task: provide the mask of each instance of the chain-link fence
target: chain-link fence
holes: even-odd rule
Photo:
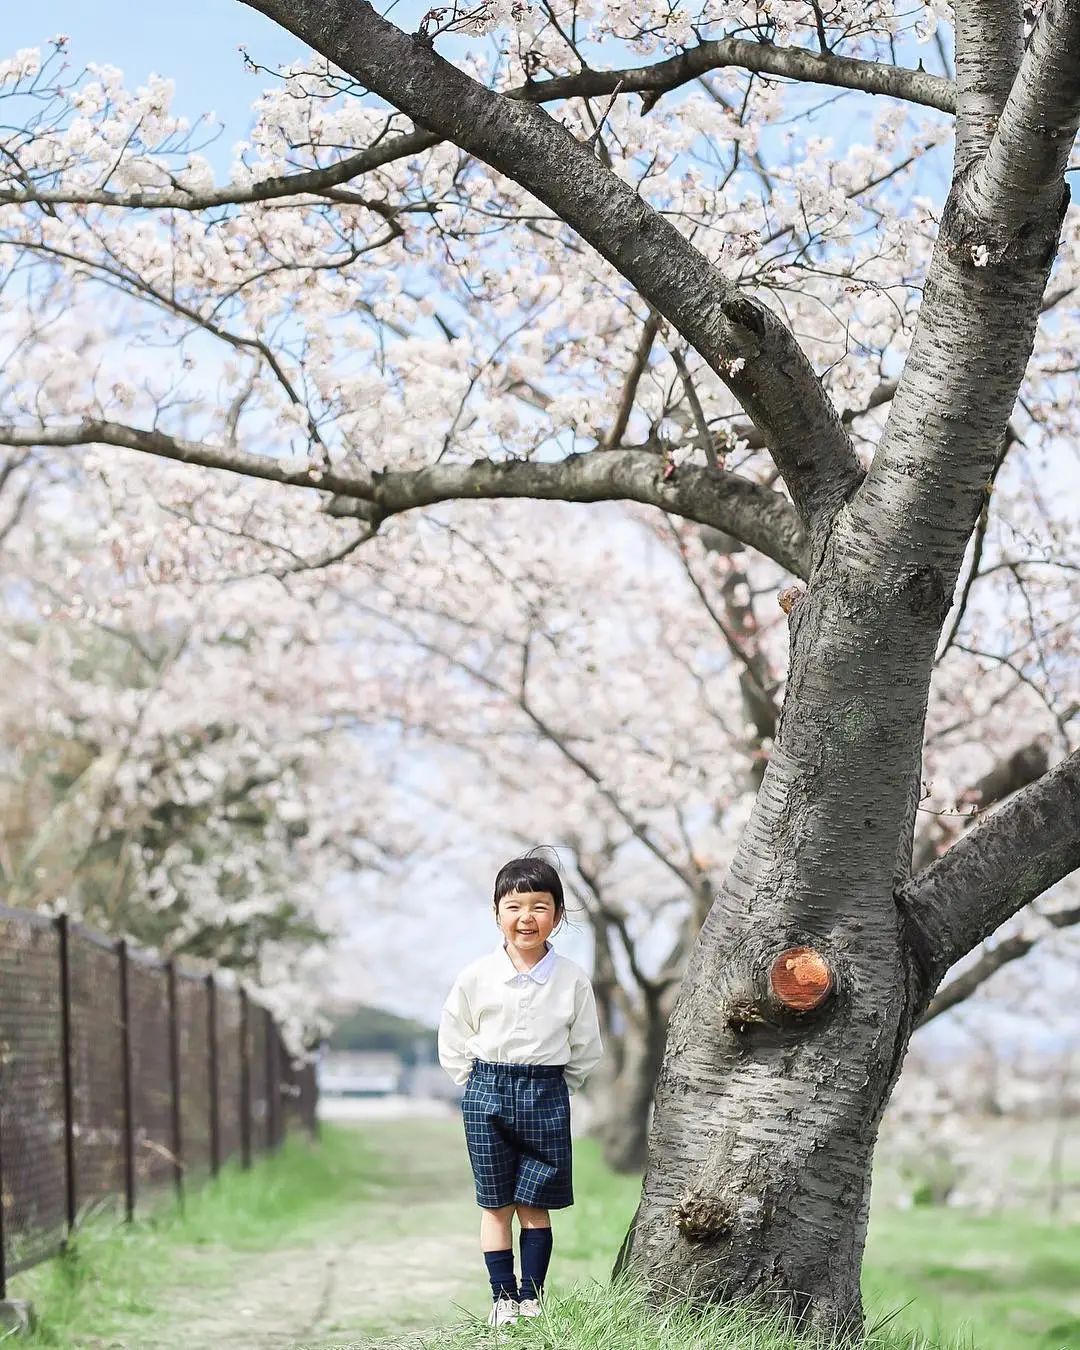
[[[246,1167],[256,1152],[275,1149],[289,1129],[316,1130],[316,1089],[313,1065],[292,1060],[269,1011],[232,986],[142,953],[71,923],[0,906],[0,1299],[6,1295],[5,1278],[58,1252],[77,1223],[89,1213],[120,1204],[129,1220],[139,1203],[170,1181],[179,1191],[187,1181],[216,1174],[223,1162],[237,1156]]]

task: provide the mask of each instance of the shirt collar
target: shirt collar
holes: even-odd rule
[[[545,984],[553,972],[558,955],[550,944],[543,958],[529,970],[524,972],[518,971],[511,960],[504,944],[497,948],[494,957],[500,973],[506,983],[510,983],[522,975],[541,985]]]

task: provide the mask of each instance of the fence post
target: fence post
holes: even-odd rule
[[[63,1097],[65,1169],[66,1221],[68,1236],[73,1231],[76,1219],[76,1183],[74,1145],[73,1075],[72,1049],[69,922],[67,915],[61,914],[54,920],[58,941],[58,949],[61,1019],[62,1084]]]
[[[130,1001],[128,971],[128,956],[126,940],[120,939],[116,944],[119,978],[122,1076],[125,1200],[125,1219],[130,1223],[134,1217],[135,1197],[134,1137],[131,1040],[130,1029]]]
[[[205,980],[207,1008],[207,1033],[208,1055],[210,1155],[211,1175],[217,1177],[220,1167],[220,1131],[218,1043],[216,987],[213,973],[208,973]]]
[[[241,1110],[241,1155],[242,1165],[245,1169],[251,1166],[251,1092],[249,1036],[249,1002],[246,990],[240,989],[240,1063],[241,1073],[240,1088]]]
[[[180,1074],[180,1054],[175,961],[170,959],[166,964],[167,995],[168,999],[171,1125],[174,1185],[179,1199],[183,1198],[183,1176],[180,1093],[181,1089]]]

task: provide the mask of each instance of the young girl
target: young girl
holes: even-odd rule
[[[489,1323],[497,1327],[538,1314],[552,1249],[550,1211],[573,1204],[569,1096],[582,1084],[603,1055],[594,997],[586,972],[550,947],[547,940],[564,915],[563,887],[555,868],[539,858],[526,857],[509,861],[496,876],[493,910],[503,939],[495,951],[468,966],[457,978],[444,1005],[439,1030],[439,1060],[457,1084],[466,1084],[463,1107],[466,1138],[481,1214],[480,1238],[494,1298]],[[511,1223],[516,1212],[520,1227],[521,1283],[515,1278]]]

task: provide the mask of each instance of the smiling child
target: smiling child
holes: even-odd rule
[[[462,1106],[468,1150],[481,1211],[481,1245],[492,1288],[491,1326],[506,1325],[522,1317],[538,1317],[552,1246],[550,1211],[573,1204],[569,1094],[579,1088],[603,1055],[593,991],[586,972],[551,948],[548,941],[565,915],[562,883],[555,868],[541,859],[529,856],[511,860],[497,873],[493,908],[502,939],[495,951],[469,965],[456,979],[443,1008],[439,1033],[439,1060],[456,1083],[466,1085]],[[521,1284],[515,1278],[511,1224],[516,1213],[520,1227]]]

